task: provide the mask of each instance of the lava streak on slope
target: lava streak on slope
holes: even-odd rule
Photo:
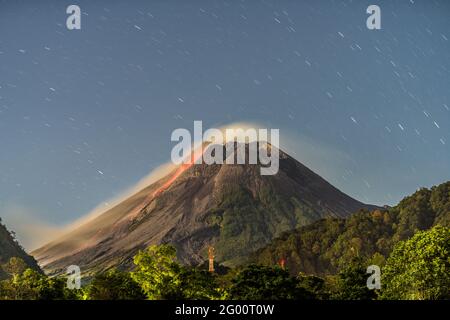
[[[153,197],[157,196],[167,189],[181,174],[193,165],[193,163],[188,163],[190,164],[183,164],[179,166],[173,176],[159,188],[152,194]]]
[[[199,148],[194,151],[191,155],[190,160],[188,163],[184,163],[179,166],[172,177],[153,193],[152,196],[155,197],[162,193],[163,192],[170,187],[175,180],[184,172],[195,164],[198,159],[203,156],[203,146],[200,146]]]

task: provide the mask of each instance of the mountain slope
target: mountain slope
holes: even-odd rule
[[[278,174],[271,176],[260,176],[260,165],[208,165],[204,164],[192,165],[182,165],[167,176],[152,184],[103,214],[61,238],[33,252],[40,264],[48,273],[60,273],[67,265],[78,264],[84,271],[101,270],[113,266],[130,267],[132,258],[135,253],[151,244],[166,243],[170,242],[177,247],[179,257],[184,263],[193,264],[204,262],[208,245],[214,245],[216,249],[216,260],[230,264],[237,264],[250,253],[265,245],[284,232],[312,222],[324,217],[345,217],[361,208],[372,208],[342,193],[316,174],[285,153],[280,150],[280,168]]]
[[[27,266],[36,270],[40,270],[34,258],[27,254],[21,246],[16,241],[13,236],[1,222],[0,218],[0,266],[8,262],[10,258],[15,257],[21,258],[27,265]]]
[[[250,261],[255,263],[271,265],[277,264],[280,259],[285,259],[286,265],[291,273],[296,274],[303,272],[309,274],[335,274],[337,270],[349,263],[356,254],[371,263],[381,265],[396,243],[409,238],[418,231],[429,229],[435,225],[439,224],[450,228],[450,181],[429,189],[420,189],[412,195],[405,198],[396,206],[387,210],[375,210],[371,212],[363,210],[345,219],[338,219],[334,218],[321,220],[312,224],[284,234],[265,247],[260,249],[252,255]]]

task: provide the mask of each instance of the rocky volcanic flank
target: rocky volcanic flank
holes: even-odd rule
[[[343,193],[293,158],[280,150],[279,172],[275,175],[263,177],[260,173],[260,164],[250,165],[212,164],[182,165],[163,178],[143,189],[119,204],[78,228],[32,253],[46,272],[52,274],[62,273],[71,264],[79,265],[84,273],[103,270],[114,266],[127,269],[132,267],[132,258],[138,250],[143,249],[152,244],[171,243],[176,245],[179,259],[186,264],[202,263],[205,259],[208,246],[214,245],[217,261],[230,264],[239,264],[252,252],[265,245],[285,231],[299,227],[328,216],[345,217],[361,208],[372,208]]]

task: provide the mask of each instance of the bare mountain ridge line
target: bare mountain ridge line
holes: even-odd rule
[[[375,208],[364,204],[344,194],[296,160],[280,150],[280,170],[275,176],[260,176],[259,165],[200,164],[189,167],[183,172],[161,192],[155,192],[171,179],[176,169],[166,176],[145,188],[106,212],[66,235],[32,252],[42,267],[49,273],[62,273],[66,267],[72,264],[78,265],[84,270],[102,270],[115,266],[130,269],[132,256],[139,250],[149,245],[169,242],[174,244],[178,250],[179,257],[184,263],[195,264],[203,262],[206,248],[210,245],[217,246],[217,260],[231,264],[239,263],[250,253],[264,245],[283,232],[310,223],[326,216],[345,217],[361,208]]]

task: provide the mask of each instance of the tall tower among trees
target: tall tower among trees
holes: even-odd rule
[[[210,246],[208,250],[209,260],[209,272],[213,272],[215,271],[214,268],[214,247]]]

